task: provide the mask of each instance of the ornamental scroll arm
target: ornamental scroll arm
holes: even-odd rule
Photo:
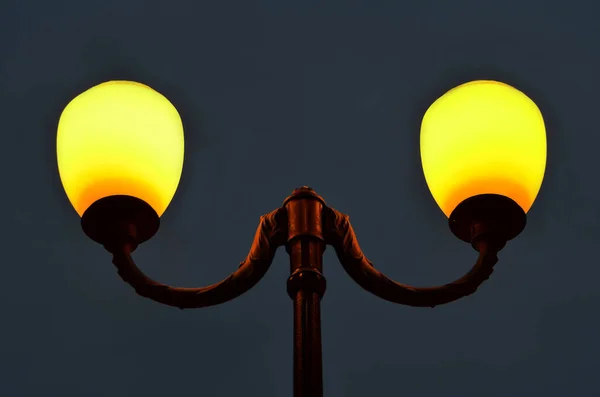
[[[209,286],[197,288],[188,288],[174,287],[156,282],[142,272],[136,265],[131,257],[132,245],[125,242],[119,250],[113,251],[113,264],[118,268],[118,273],[123,280],[132,286],[139,295],[153,300],[157,302],[182,309],[207,307],[227,302],[245,293],[260,281],[270,267],[277,248],[285,243],[287,236],[287,214],[284,208],[279,208],[261,217],[252,245],[246,259],[242,262],[237,270],[220,282]]]
[[[451,283],[434,287],[417,287],[401,284],[392,280],[377,270],[364,254],[359,245],[348,216],[330,207],[323,209],[325,242],[334,247],[337,256],[346,273],[358,284],[364,289],[377,296],[390,302],[419,307],[433,307],[454,301],[474,293],[481,284],[492,274],[494,266],[497,262],[497,252],[503,247],[505,243],[482,239],[476,243],[480,254],[475,264],[467,274]]]

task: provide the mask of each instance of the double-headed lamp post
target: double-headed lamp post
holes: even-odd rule
[[[446,285],[424,288],[399,284],[377,271],[363,253],[347,216],[326,205],[324,200],[311,188],[303,187],[294,190],[281,207],[261,217],[249,254],[236,271],[219,283],[201,288],[182,288],[165,285],[150,279],[137,268],[131,256],[133,251],[157,232],[159,221],[176,191],[183,167],[184,137],[181,119],[175,107],[163,96],[146,85],[127,81],[112,81],[95,86],[79,95],[66,106],[59,120],[57,138],[58,169],[67,196],[79,215],[84,232],[111,253],[119,275],[140,295],[161,303],[183,309],[216,305],[236,298],[254,286],[266,273],[279,246],[285,246],[290,258],[291,274],[287,282],[287,291],[294,304],[294,397],[321,397],[323,393],[320,315],[320,301],[326,289],[322,260],[326,245],[332,245],[341,264],[353,280],[363,288],[385,300],[410,306],[433,307],[472,294],[491,274],[500,250],[526,226],[526,216],[540,189],[546,166],[546,136],[543,118],[536,104],[519,90],[500,82],[479,80],[461,85],[445,93],[430,106],[422,120],[420,141],[423,172],[434,199],[448,218],[451,231],[460,239],[471,244],[480,254],[473,268],[463,277]]]

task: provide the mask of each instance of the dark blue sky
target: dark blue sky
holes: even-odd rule
[[[600,240],[599,220],[597,95],[600,85],[598,5],[593,1],[510,0],[498,1],[301,1],[1,0],[0,5],[0,106],[2,118],[2,286],[0,290],[0,395],[9,397],[58,396],[114,397],[178,395],[237,396],[243,394],[280,397],[292,395],[292,303],[285,291],[289,257],[280,249],[268,274],[257,287],[236,300],[215,308],[181,311],[141,298],[118,277],[106,250],[86,238],[59,182],[55,156],[57,118],[70,99],[91,86],[110,79],[131,79],[150,85],[168,97],[181,112],[186,132],[186,157],[181,185],[155,238],[135,252],[138,265],[155,279],[180,286],[200,286],[224,279],[247,254],[260,215],[275,209],[296,186],[311,185],[335,208],[350,215],[362,247],[378,268],[400,282],[421,285],[444,283],[462,275],[474,263],[476,252],[453,236],[425,184],[419,158],[419,122],[428,105],[447,90],[470,79],[497,79],[520,88],[540,106],[548,127],[548,165],[545,181],[529,216],[527,229],[503,250],[493,276],[475,295],[436,309],[409,308],[385,302],[363,291],[342,271],[331,249],[324,254],[328,290],[322,303],[325,395],[338,397],[379,396],[598,396],[600,334],[597,245]]]

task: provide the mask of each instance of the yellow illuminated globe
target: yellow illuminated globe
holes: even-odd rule
[[[141,199],[150,205],[159,216],[163,214],[175,194],[182,172],[184,153],[184,133],[181,119],[175,107],[162,95],[146,85],[129,81],[110,81],[93,87],[79,95],[67,105],[60,117],[57,135],[57,157],[59,174],[67,196],[80,217],[92,203],[105,197],[115,195],[128,195]]]
[[[467,83],[450,90],[434,102],[426,112],[422,121],[420,139],[421,159],[426,182],[435,200],[445,215],[449,217],[458,204],[470,197],[482,194],[496,194],[510,197],[526,212],[530,209],[540,189],[545,170],[547,153],[545,125],[541,112],[534,102],[519,90],[501,82],[481,80]]]

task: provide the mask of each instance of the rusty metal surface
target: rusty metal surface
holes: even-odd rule
[[[137,245],[153,235],[158,227],[158,216],[136,198],[110,197],[92,207],[82,223],[85,233],[113,254],[113,262],[123,280],[131,285],[139,295],[181,309],[206,307],[226,302],[240,296],[260,281],[270,267],[277,248],[284,245],[290,257],[290,276],[287,282],[287,290],[294,306],[294,397],[322,397],[323,390],[320,303],[326,289],[326,281],[323,275],[323,253],[327,245],[332,245],[341,264],[349,276],[364,289],[387,301],[410,306],[431,307],[451,302],[474,293],[481,284],[489,278],[497,261],[497,252],[525,226],[525,217],[506,200],[488,196],[465,203],[453,216],[450,223],[451,229],[459,238],[470,241],[479,254],[476,263],[466,275],[451,283],[435,287],[416,287],[395,282],[377,270],[361,250],[348,216],[326,205],[324,200],[309,187],[297,188],[284,202],[283,206],[261,217],[250,251],[237,270],[221,282],[201,288],[182,288],[165,285],[151,279],[136,266],[130,255]],[[505,208],[503,214],[492,214],[490,208]]]

